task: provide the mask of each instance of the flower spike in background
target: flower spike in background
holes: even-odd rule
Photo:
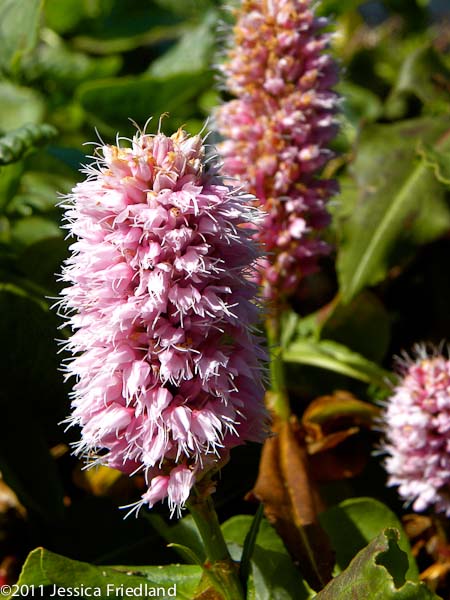
[[[399,361],[401,378],[385,410],[383,427],[386,439],[384,449],[389,456],[384,463],[389,476],[388,485],[398,486],[399,495],[406,501],[410,503],[415,511],[423,511],[431,507],[437,512],[444,512],[450,517],[450,360],[437,351],[428,352],[425,346],[418,345],[415,349],[415,358],[407,357]]]
[[[75,451],[88,457],[92,464],[105,464],[129,474],[143,470],[149,487],[132,510],[167,499],[171,511],[180,513],[196,480],[226,462],[230,448],[251,441],[261,441],[266,437],[267,419],[264,407],[261,362],[265,357],[259,339],[251,332],[260,315],[255,301],[256,287],[248,277],[259,250],[250,237],[259,212],[248,204],[248,196],[223,183],[210,161],[206,169],[201,137],[190,137],[182,129],[173,135],[138,133],[131,141],[131,147],[102,145],[97,152],[97,165],[86,168],[87,179],[76,186],[64,204],[68,231],[77,238],[63,272],[63,280],[70,284],[63,292],[62,306],[74,331],[67,348],[77,355],[67,364],[67,375],[76,377],[69,423],[81,425],[81,439]]]
[[[330,34],[322,31],[327,23],[325,19],[315,17],[309,0],[244,0],[235,12],[236,22],[227,59],[221,69],[225,79],[225,89],[236,98],[220,106],[215,115],[216,128],[225,140],[219,147],[224,163],[223,172],[240,180],[258,199],[268,215],[255,236],[264,244],[268,255],[258,272],[265,298],[277,301],[294,292],[302,276],[316,270],[318,258],[330,251],[328,245],[317,236],[317,231],[329,224],[326,201],[338,190],[333,180],[319,179],[317,175],[333,154],[326,146],[337,132],[335,115],[338,103],[337,94],[331,90],[337,81],[337,68],[332,58],[323,51],[329,46]]]

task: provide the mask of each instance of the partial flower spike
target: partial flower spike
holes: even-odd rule
[[[317,176],[333,155],[327,146],[337,132],[335,115],[338,105],[338,96],[332,89],[338,78],[338,70],[332,58],[326,53],[331,35],[323,31],[328,21],[314,16],[311,0],[244,0],[235,12],[236,21],[226,61],[221,68],[227,92],[236,98],[220,106],[215,115],[216,128],[225,140],[219,147],[224,162],[223,172],[238,179],[257,199],[268,215],[256,236],[264,245],[269,258],[261,263],[258,275],[265,297],[277,301],[294,292],[302,276],[316,270],[319,257],[329,252],[329,247],[317,234],[330,222],[325,203],[338,189],[333,180],[321,179]]]
[[[385,413],[383,426],[386,440],[384,449],[388,455],[384,465],[389,475],[388,485],[397,486],[400,496],[411,505],[416,512],[430,509],[450,515],[450,360],[438,352],[430,353],[422,346],[417,346],[415,359],[407,358],[400,363],[401,379],[388,403]]]
[[[61,277],[70,285],[63,290],[62,307],[74,332],[67,347],[76,356],[67,363],[67,376],[75,376],[71,416],[67,422],[81,426],[81,440],[75,449],[93,464],[105,464],[128,474],[143,470],[149,488],[132,510],[167,499],[171,511],[180,513],[196,480],[226,461],[230,448],[251,441],[261,441],[266,437],[267,419],[264,407],[261,363],[265,356],[258,337],[251,331],[259,316],[255,301],[256,287],[248,275],[259,251],[250,235],[260,215],[250,206],[246,195],[223,183],[211,161],[205,166],[203,141],[180,130],[173,135],[137,133],[129,146],[99,146],[96,164],[85,169],[88,178],[77,186],[63,204],[70,234],[76,238]]]

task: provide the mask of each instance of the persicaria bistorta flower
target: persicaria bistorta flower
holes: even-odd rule
[[[276,299],[294,292],[301,277],[317,269],[318,257],[329,252],[329,246],[316,234],[330,222],[325,203],[337,190],[336,182],[316,177],[320,171],[333,155],[327,145],[337,132],[335,115],[339,99],[332,88],[337,81],[337,68],[332,58],[325,51],[329,44],[330,34],[323,31],[328,21],[314,16],[310,0],[244,0],[235,12],[237,20],[227,60],[221,68],[225,79],[225,88],[236,98],[220,106],[215,115],[216,129],[226,139],[219,147],[224,163],[223,172],[237,178],[258,198],[267,215],[256,236],[264,244],[268,257],[259,270],[259,279],[266,297]]]
[[[424,346],[416,346],[416,359],[405,358],[400,364],[401,379],[388,402],[384,415],[385,450],[388,454],[385,464],[389,477],[388,484],[397,486],[401,497],[412,504],[414,510],[421,511],[430,508],[450,516],[450,360],[437,352],[428,353]]]
[[[92,464],[104,464],[130,474],[143,469],[149,488],[134,507],[137,511],[145,502],[149,507],[166,498],[172,511],[182,508],[196,479],[226,460],[230,448],[251,441],[263,441],[267,427],[261,371],[264,352],[253,328],[259,317],[255,299],[256,287],[248,275],[259,252],[249,232],[259,213],[249,205],[247,196],[222,182],[210,160],[206,169],[202,140],[180,130],[172,136],[136,134],[129,147],[102,145],[97,150],[97,163],[86,168],[87,179],[76,186],[64,205],[69,232],[77,238],[63,272],[63,280],[72,284],[63,290],[62,306],[74,331],[67,348],[77,355],[68,362],[67,373],[76,377],[69,423],[81,425],[81,439],[75,451],[87,455]]]

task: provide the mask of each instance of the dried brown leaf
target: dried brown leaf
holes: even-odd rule
[[[301,430],[294,418],[289,421],[275,421],[273,428],[276,435],[266,441],[263,450],[258,479],[251,495],[263,503],[267,519],[273,524],[294,560],[299,564],[303,575],[313,589],[320,590],[331,578],[334,561],[334,556],[327,537],[318,522],[317,515],[320,509],[319,496],[309,472],[309,461]]]

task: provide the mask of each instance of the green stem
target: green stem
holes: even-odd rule
[[[211,571],[211,581],[213,581],[217,590],[223,595],[224,600],[244,600],[245,596],[239,578],[238,569],[231,557],[220,527],[217,515],[211,497],[197,492],[197,495],[193,494],[187,505],[190,512],[196,524],[203,542],[209,564],[204,566]]]
[[[268,395],[268,408],[272,411],[282,420],[288,420],[291,414],[291,412],[285,379],[285,373],[284,364],[282,358],[282,349],[280,343],[280,323],[278,314],[274,314],[266,320],[266,328],[268,341],[270,352],[270,369],[271,391]]]

